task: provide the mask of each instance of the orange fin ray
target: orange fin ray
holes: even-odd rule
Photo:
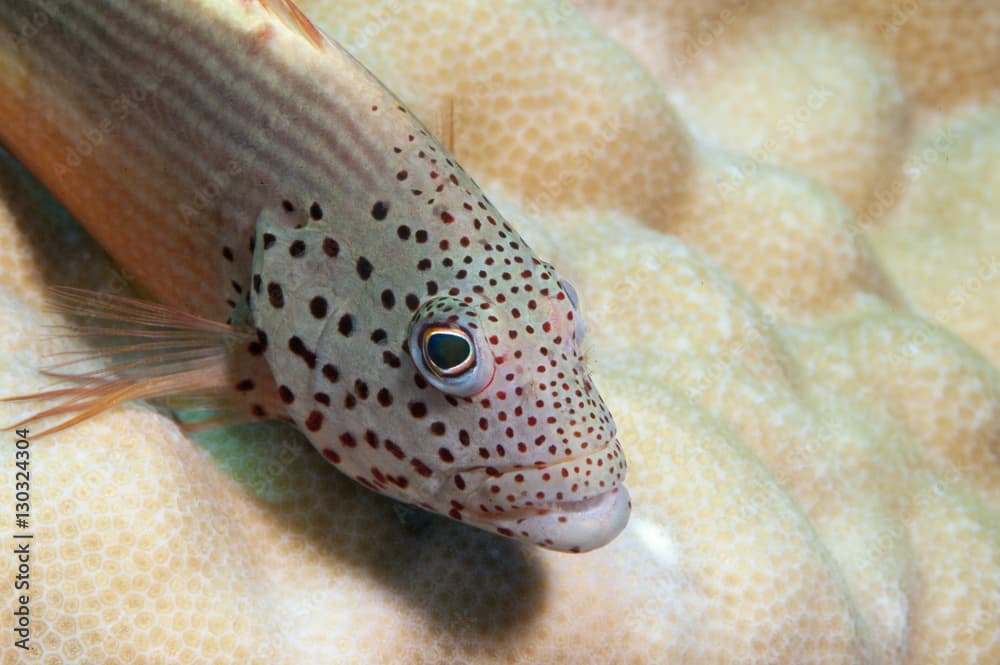
[[[74,385],[0,399],[4,402],[38,400],[52,404],[12,425],[18,427],[34,420],[65,416],[69,418],[37,435],[42,436],[62,431],[124,402],[143,399],[160,399],[174,396],[211,397],[229,386],[227,354],[233,345],[250,340],[251,332],[165,306],[125,297],[63,287],[52,288],[48,309],[67,316],[96,319],[101,325],[60,326],[76,336],[90,336],[111,344],[88,349],[59,352],[53,355],[70,357],[53,367],[62,368],[87,361],[101,361],[98,368],[77,374],[43,370],[48,377],[72,381]]]
[[[455,155],[456,145],[455,147],[454,114],[455,99],[453,95],[447,95],[437,109],[434,115],[432,125],[430,128],[433,135],[442,143],[449,153]]]
[[[277,17],[287,26],[304,37],[314,46],[321,49],[330,47],[330,41],[323,31],[312,22],[292,0],[257,0],[268,12]]]

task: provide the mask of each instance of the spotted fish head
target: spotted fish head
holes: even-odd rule
[[[367,219],[325,217],[300,220],[288,211],[322,206],[302,201],[262,214],[258,224],[250,304],[254,321],[269,342],[266,353],[279,396],[291,418],[331,463],[366,487],[481,528],[560,551],[587,551],[609,542],[625,527],[631,506],[624,484],[626,465],[613,420],[592,381],[580,350],[583,329],[575,293],[547,262],[540,260],[482,196],[469,186],[461,211],[433,205],[432,213],[394,201],[373,200]]]

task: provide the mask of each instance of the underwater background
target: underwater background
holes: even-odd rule
[[[33,445],[32,653],[43,663],[984,663],[1000,663],[1000,32],[1000,5],[989,0],[706,2],[612,0],[365,2],[301,1],[304,12],[359,59],[432,127],[446,108],[456,157],[536,250],[575,284],[586,316],[588,361],[616,421],[629,464],[633,517],[621,537],[595,552],[573,556],[534,549],[437,517],[399,519],[395,504],[342,476],[291,429],[276,425],[244,426],[192,437],[164,412],[132,403]],[[38,333],[55,318],[42,310],[47,285],[64,284],[100,290],[124,290],[130,280],[6,152],[0,158],[0,395],[35,390],[52,344]],[[8,628],[16,600],[10,588],[0,597],[3,665],[28,661]],[[14,506],[13,455],[9,454],[0,506]],[[27,407],[2,403],[0,422],[16,420]],[[0,579],[14,580],[16,560],[1,555]],[[11,526],[5,515],[0,530],[7,551]],[[0,77],[10,56],[0,38]]]

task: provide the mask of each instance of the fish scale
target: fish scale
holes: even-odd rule
[[[15,52],[42,85],[27,90],[4,84],[19,97],[5,105],[23,117],[32,104],[59,102],[90,123],[101,115],[101,103],[85,97],[87,71],[65,74],[73,59],[101,61],[105,103],[145,76],[159,76],[146,105],[133,110],[132,126],[117,127],[91,158],[98,176],[85,184],[77,171],[61,173],[28,141],[0,125],[0,137],[64,199],[86,228],[158,299],[180,310],[229,324],[235,344],[225,344],[216,361],[226,382],[213,387],[254,419],[281,418],[296,424],[328,461],[366,487],[481,528],[560,551],[585,551],[605,544],[624,528],[631,507],[624,484],[626,465],[614,423],[591,379],[579,349],[583,330],[575,293],[550,264],[537,257],[444,148],[396,98],[342,48],[328,41],[288,2],[225,2],[131,3],[103,0],[60,3],[48,16],[69,37],[59,44]],[[51,129],[70,146],[88,131],[86,122],[72,123],[67,112]],[[95,53],[82,35],[123,33],[129,40],[105,40]],[[0,26],[11,32],[21,7],[0,11]],[[116,199],[142,218],[123,217],[107,203]],[[162,396],[144,388],[147,375],[134,380],[136,396]],[[253,110],[241,120],[229,118],[232,105]],[[139,53],[143,41],[157,43],[164,53]],[[141,156],[148,158],[130,171],[122,165]],[[170,362],[148,372],[170,373]]]

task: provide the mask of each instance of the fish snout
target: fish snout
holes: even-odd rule
[[[600,451],[554,464],[500,469],[489,467],[463,471],[462,475],[472,487],[478,487],[465,501],[468,517],[503,535],[528,540],[549,549],[571,552],[583,552],[602,546],[617,536],[627,523],[630,511],[630,497],[624,485],[626,466],[624,454],[616,438]]]

